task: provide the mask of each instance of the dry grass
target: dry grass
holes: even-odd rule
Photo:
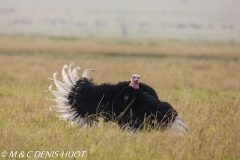
[[[0,40],[0,107],[0,152],[15,150],[21,151],[54,150],[87,150],[86,159],[217,159],[240,159],[240,113],[239,109],[240,85],[239,63],[240,51],[239,44],[231,43],[226,43],[188,42],[145,40],[111,40],[89,39],[70,39],[45,37],[17,36],[2,36]],[[96,72],[91,75],[97,83],[110,82],[115,83],[119,81],[128,80],[133,73],[141,74],[141,80],[155,88],[160,98],[171,103],[188,125],[191,131],[186,135],[169,135],[165,132],[154,131],[135,134],[126,133],[118,129],[117,125],[110,123],[104,124],[98,128],[90,130],[86,129],[69,128],[67,122],[59,121],[49,109],[52,103],[44,100],[52,95],[43,92],[52,82],[46,78],[51,77],[53,72],[60,71],[62,66],[72,61],[83,68],[95,68]],[[154,41],[157,45],[149,46]],[[129,53],[137,54],[137,56],[130,55]],[[195,50],[194,45],[200,47]],[[81,54],[85,51],[89,54]]]
[[[164,40],[160,40],[154,39],[150,40],[138,39],[112,39],[104,38],[106,39],[93,38],[55,37],[50,37],[35,35],[37,36],[10,35],[0,35],[0,50],[5,52],[30,53],[40,53],[44,52],[59,53],[91,53],[114,54],[118,54],[122,55],[131,54],[159,55],[164,56],[187,56],[216,57],[220,56],[226,58],[233,58],[240,57],[239,53],[240,47],[240,43],[232,41],[233,42],[217,42],[195,41]]]

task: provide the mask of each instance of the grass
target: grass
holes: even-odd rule
[[[0,153],[7,151],[79,151],[83,150],[88,151],[83,159],[168,159],[240,159],[240,113],[239,109],[240,103],[239,99],[240,95],[240,76],[239,72],[240,64],[240,45],[236,42],[207,42],[164,40],[134,40],[78,38],[32,36],[11,36],[3,35],[0,39],[0,133]],[[186,135],[173,134],[169,135],[165,132],[156,131],[148,132],[144,131],[137,134],[126,133],[120,130],[116,124],[110,123],[102,124],[99,128],[89,129],[70,128],[67,122],[61,121],[48,109],[54,103],[44,100],[52,95],[44,92],[52,82],[48,78],[56,71],[60,71],[63,65],[72,61],[84,68],[95,68],[96,72],[91,75],[97,83],[107,82],[116,83],[120,81],[128,80],[133,73],[141,74],[141,81],[150,85],[156,90],[160,98],[171,103],[190,128],[190,133]]]

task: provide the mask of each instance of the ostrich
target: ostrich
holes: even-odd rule
[[[140,76],[136,74],[132,75],[130,81],[125,81],[114,84],[109,83],[97,84],[87,75],[91,72],[96,71],[92,69],[87,69],[82,73],[82,77],[79,79],[78,73],[81,69],[79,66],[73,69],[71,68],[74,64],[72,61],[69,66],[65,64],[62,70],[62,81],[57,80],[57,72],[54,72],[52,80],[55,83],[49,86],[49,90],[55,97],[55,99],[47,99],[55,102],[56,104],[49,109],[59,113],[57,116],[62,120],[66,120],[70,121],[72,125],[78,125],[81,127],[92,127],[98,123],[98,118],[100,117],[104,118],[104,122],[111,121],[115,122],[119,125],[121,129],[128,129],[141,130],[147,127],[153,128],[168,129],[174,128],[183,133],[188,133],[188,128],[184,121],[179,116],[177,112],[169,103],[161,101],[153,88],[141,82],[140,81]],[[56,86],[56,90],[52,90],[54,85]]]

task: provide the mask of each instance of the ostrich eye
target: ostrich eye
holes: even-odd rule
[[[140,77],[135,76],[131,78],[137,79],[140,79]]]

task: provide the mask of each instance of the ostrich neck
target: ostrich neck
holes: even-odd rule
[[[128,85],[131,86],[136,89],[139,89],[139,84],[134,82],[132,82]]]

